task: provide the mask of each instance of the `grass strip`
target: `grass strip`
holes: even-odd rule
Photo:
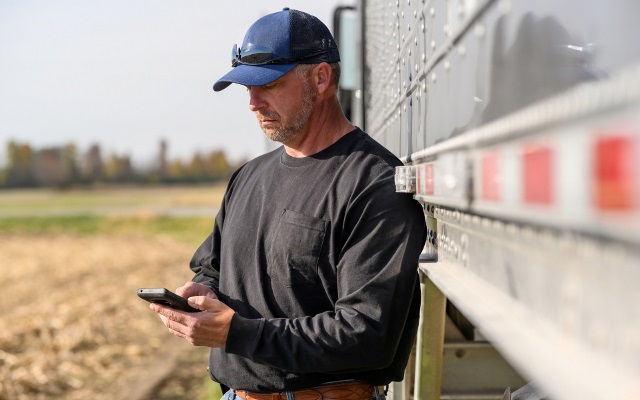
[[[10,217],[0,218],[0,233],[9,234],[65,234],[121,236],[138,236],[150,238],[167,235],[178,241],[190,244],[198,245],[205,239],[212,229],[213,225],[213,218],[209,216],[120,216],[116,217],[112,216],[80,215],[82,216],[49,216],[27,217]]]

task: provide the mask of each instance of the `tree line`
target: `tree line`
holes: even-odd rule
[[[62,146],[36,148],[25,142],[9,141],[6,146],[7,162],[5,166],[0,168],[0,188],[52,187],[61,189],[70,187],[100,183],[124,184],[129,183],[141,184],[214,182],[227,179],[230,175],[244,160],[234,164],[230,163],[223,151],[215,149],[207,152],[195,152],[189,161],[168,158],[168,143],[161,139],[157,155],[151,165],[144,167],[136,167],[129,156],[112,153],[105,157],[99,144],[94,144],[82,153],[73,142]]]

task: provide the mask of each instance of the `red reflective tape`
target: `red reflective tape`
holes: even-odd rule
[[[491,152],[493,153],[488,153],[482,156],[481,163],[481,173],[482,177],[481,194],[482,199],[488,201],[501,201],[501,170],[499,154],[498,152]]]
[[[433,163],[429,163],[429,164],[424,165],[424,170],[425,194],[428,195],[434,195],[434,180],[433,167]]]
[[[417,184],[416,193],[419,195],[434,195],[433,168],[433,163],[429,163],[427,164],[423,164],[417,165],[416,170],[416,180]]]
[[[633,141],[632,137],[619,135],[603,137],[596,141],[594,151],[594,162],[595,204],[597,208],[608,210],[628,210],[634,207],[633,185],[635,181],[633,164],[634,160]]]
[[[523,150],[522,154],[523,170],[523,190],[522,197],[524,202],[529,204],[550,205],[554,202],[554,159],[553,150],[547,146],[526,146]]]

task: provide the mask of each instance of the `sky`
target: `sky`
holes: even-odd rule
[[[224,150],[230,159],[252,158],[274,147],[265,138],[248,106],[248,96],[244,87],[233,85],[221,92],[213,92],[212,84],[230,69],[231,47],[236,43],[240,44],[248,27],[259,17],[288,7],[301,10],[317,16],[332,30],[333,9],[340,5],[353,5],[357,0],[286,0],[279,1],[237,0],[230,1],[200,0],[0,0],[0,167],[6,163],[6,143],[11,140],[29,144],[36,149],[74,143],[82,154],[94,143],[101,144],[103,158],[110,154],[129,155],[137,165],[151,164],[158,153],[160,140],[167,140],[169,158],[187,160],[196,151]]]

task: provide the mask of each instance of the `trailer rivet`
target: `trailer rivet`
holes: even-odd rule
[[[468,240],[468,235],[465,233],[464,232],[461,236],[460,240],[461,242],[461,246],[463,250],[466,250],[468,246],[469,238]]]
[[[504,223],[500,221],[494,221],[493,225],[493,229],[499,233],[503,233],[504,231]]]

